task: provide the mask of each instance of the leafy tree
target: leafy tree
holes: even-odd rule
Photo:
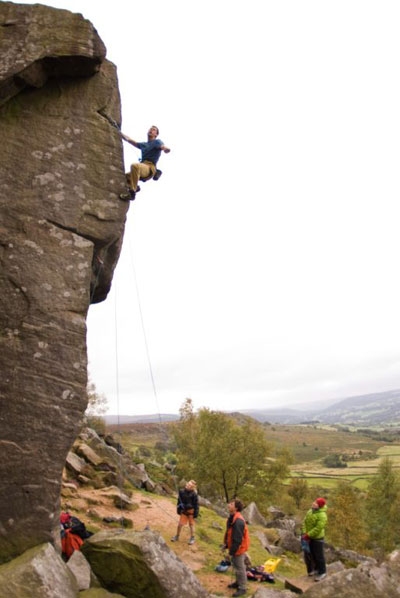
[[[288,489],[288,494],[292,497],[295,502],[297,508],[299,509],[303,500],[307,497],[308,493],[308,485],[306,479],[297,478],[293,478]]]
[[[387,457],[382,460],[379,466],[376,475],[369,486],[366,502],[366,518],[369,528],[369,538],[372,546],[380,548],[386,552],[391,551],[400,540],[400,535],[398,525],[398,516],[400,505],[400,480],[399,475],[394,469],[392,461]]]
[[[357,490],[351,486],[348,482],[342,481],[337,486],[333,493],[331,494],[328,515],[328,531],[330,541],[336,546],[342,548],[356,550],[363,550],[366,544],[367,534],[363,517],[363,510],[361,507],[361,499]]]
[[[194,408],[192,399],[186,398],[179,411],[180,415],[180,419],[178,423],[171,425],[172,432],[177,448],[177,458],[178,464],[176,469],[177,473],[187,477],[189,479],[195,477],[194,469],[196,454],[196,442],[198,431],[198,424],[197,417],[194,412]]]
[[[194,416],[191,402],[187,399],[181,412],[180,422],[174,426],[174,435],[178,450],[178,470],[188,477],[193,477],[203,489],[206,488],[208,493],[227,501],[233,496],[240,496],[245,500],[247,492],[255,487],[260,487],[264,480],[263,476],[273,469],[267,458],[271,452],[271,448],[265,437],[265,433],[261,425],[251,420],[238,423],[229,415],[203,408]]]
[[[277,453],[268,459],[268,464],[264,469],[259,471],[260,478],[262,482],[262,497],[257,494],[255,499],[260,506],[267,501],[271,502],[282,494],[284,481],[290,474],[289,466],[293,461],[293,457],[289,450],[285,448],[281,448]]]
[[[84,424],[100,433],[105,433],[105,422],[102,416],[107,412],[108,400],[104,394],[99,394],[93,382],[89,381],[87,385],[87,406],[84,417]]]

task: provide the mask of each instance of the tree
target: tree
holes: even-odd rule
[[[371,546],[380,548],[386,552],[393,550],[395,546],[400,540],[400,534],[398,526],[398,516],[400,505],[400,480],[399,475],[394,469],[391,459],[387,457],[381,461],[376,475],[369,486],[366,502],[366,519],[368,523],[369,537]]]
[[[279,491],[278,488],[283,480],[288,477],[290,473],[289,466],[293,461],[292,453],[286,448],[280,448],[274,456],[273,458],[270,458],[268,467],[263,471],[262,476],[264,484],[264,492],[271,497],[275,495]]]
[[[338,484],[336,488],[330,496],[328,516],[328,526],[329,540],[336,546],[342,548],[355,550],[355,551],[364,549],[366,544],[367,534],[363,517],[363,510],[361,507],[361,498],[358,491],[347,482],[343,481]]]
[[[177,466],[176,471],[183,476],[185,476],[189,479],[194,477],[194,465],[196,454],[196,442],[198,425],[197,418],[194,412],[194,408],[192,399],[186,398],[179,411],[180,415],[180,420],[171,426],[174,438],[177,448]]]
[[[326,467],[331,468],[345,468],[347,467],[347,463],[345,463],[342,459],[341,455],[337,454],[329,454],[323,459],[323,463]]]
[[[89,427],[91,427],[102,434],[105,430],[105,423],[102,417],[107,411],[108,401],[104,394],[99,394],[93,382],[89,381],[87,385],[87,398],[88,400],[84,418],[85,424]]]
[[[263,477],[271,468],[271,464],[266,459],[271,452],[271,448],[266,439],[264,429],[260,424],[249,419],[239,423],[229,415],[203,408],[195,416],[190,399],[187,399],[182,409],[180,422],[174,426],[174,435],[177,446],[178,470],[187,476],[193,477],[202,488],[206,488],[208,493],[228,501],[231,497],[240,495],[245,499],[247,494],[246,489],[263,484]]]
[[[297,478],[293,478],[288,489],[288,493],[294,500],[297,508],[299,509],[303,500],[307,497],[308,493],[308,485],[306,479]]]

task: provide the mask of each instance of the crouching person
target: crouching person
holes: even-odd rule
[[[227,521],[224,539],[224,544],[228,549],[232,562],[236,578],[235,582],[228,585],[229,588],[235,588],[236,590],[232,597],[238,597],[246,594],[247,584],[246,561],[246,552],[249,548],[250,544],[249,534],[247,525],[241,513],[244,506],[240,500],[236,499],[232,499],[228,504],[229,514]]]

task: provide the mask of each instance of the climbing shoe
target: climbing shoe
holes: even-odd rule
[[[171,539],[172,542],[177,542],[179,539],[180,538],[176,535],[172,538]]]
[[[153,180],[157,181],[161,176],[162,175],[162,171],[158,169],[157,169],[153,177]]]
[[[193,545],[195,542],[195,537],[193,536],[191,537],[190,538],[188,544],[191,545]]]
[[[238,583],[236,582],[232,582],[234,583],[230,583],[227,587],[233,589],[237,589],[238,587]]]
[[[132,190],[127,191],[129,192],[121,193],[119,196],[120,199],[124,201],[133,201],[135,198],[135,192]]]
[[[242,589],[238,589],[232,596],[234,598],[241,596],[244,596],[246,594],[246,590]]]

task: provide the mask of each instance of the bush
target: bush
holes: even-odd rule
[[[347,467],[347,463],[343,461],[341,456],[337,454],[331,454],[326,456],[323,460],[323,464],[327,467],[332,468],[343,468]]]
[[[105,421],[102,417],[94,415],[89,415],[84,418],[84,426],[92,429],[100,436],[104,436],[106,433],[106,425]]]

